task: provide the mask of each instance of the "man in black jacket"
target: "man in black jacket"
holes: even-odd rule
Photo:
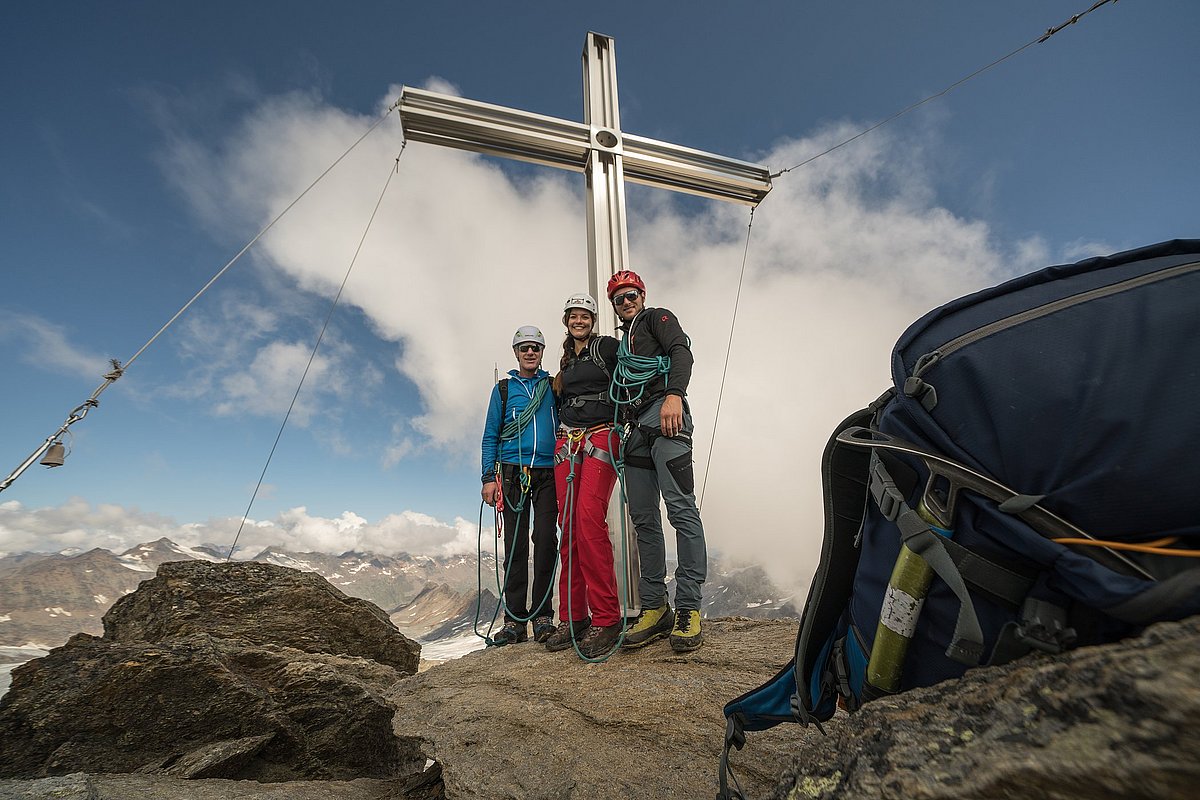
[[[693,362],[690,341],[669,309],[645,307],[645,284],[636,273],[621,270],[610,279],[607,291],[616,312],[621,319],[630,370],[644,375],[654,373],[642,386],[640,398],[636,389],[631,391],[628,438],[624,444],[625,483],[631,518],[636,530],[641,566],[639,589],[642,612],[626,635],[624,647],[637,648],[669,635],[671,647],[679,653],[695,649],[702,644],[700,608],[701,588],[707,574],[707,554],[704,533],[696,502],[692,458],[692,420],[686,398]],[[675,529],[679,564],[676,573],[676,612],[672,613],[665,588],[665,540],[661,522],[660,497],[665,501],[670,525]]]

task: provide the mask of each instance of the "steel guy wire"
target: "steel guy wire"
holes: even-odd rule
[[[713,427],[703,480],[697,506],[697,511],[701,510],[705,493],[715,441],[724,386],[728,369],[737,316],[751,236],[755,207],[751,207],[741,267],[733,310],[730,331],[718,395]]]
[[[1098,0],[1090,8],[1073,16],[1059,25],[1048,28],[1045,33],[1007,54],[978,69],[944,88],[940,91],[906,107],[881,121],[863,130],[851,137],[803,161],[774,173],[768,176],[773,179],[806,165],[848,144],[929,102],[940,97],[986,71],[1006,61],[1032,46],[1046,41],[1055,34],[1100,7],[1115,0]]]
[[[69,427],[84,418],[90,409],[97,407],[100,394],[121,377],[133,362],[182,315],[227,271],[290,210],[393,112],[400,105],[398,100],[365,132],[262,229],[231,259],[132,356],[123,363],[115,359],[110,359],[112,369],[103,376],[104,380],[93,392],[90,397],[71,412],[61,427],[53,434],[4,480],[0,482],[0,491],[7,489],[59,436],[68,431]]]
[[[231,559],[237,543],[260,489],[272,459],[308,374],[318,352],[321,343],[373,223],[392,179],[398,173],[399,161],[408,143],[404,142],[395,160],[395,167],[389,168],[386,180],[336,294],[321,328],[309,358],[276,436],[227,556],[226,561]]]

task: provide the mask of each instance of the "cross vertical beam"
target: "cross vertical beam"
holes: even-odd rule
[[[624,177],[616,73],[615,43],[610,37],[588,32],[582,56],[583,74],[584,122],[588,127],[590,146],[587,165],[587,202],[588,272],[590,293],[599,301],[605,296],[600,284],[616,272],[629,268],[628,241],[624,188]]]

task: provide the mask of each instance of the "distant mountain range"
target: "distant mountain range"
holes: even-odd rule
[[[116,600],[134,590],[140,582],[152,576],[162,562],[194,559],[224,561],[226,549],[213,546],[183,547],[164,537],[117,554],[105,549],[51,554],[23,553],[0,557],[0,647],[57,646],[76,633],[102,634],[101,617]],[[294,553],[273,546],[255,555],[254,560],[318,573],[347,594],[370,600],[389,613],[394,623],[410,637],[426,642],[471,635],[477,614],[485,631],[496,607],[495,558],[485,553],[480,565],[474,556],[431,557],[402,554],[390,556],[351,552],[340,554]],[[708,617],[739,615],[757,617],[797,616],[797,610],[788,597],[781,597],[760,567],[725,570],[712,563],[704,589],[703,612]],[[478,591],[481,583],[485,591],[480,602]]]

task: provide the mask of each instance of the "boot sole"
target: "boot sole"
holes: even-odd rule
[[[564,642],[552,645],[549,641],[543,643],[545,648],[551,652],[557,652],[569,649],[571,649],[574,643],[581,642],[583,638],[582,632],[575,636],[573,641],[570,637]]]
[[[527,638],[522,638],[511,641],[497,641],[493,640],[492,646],[499,647],[510,646],[508,645],[523,643],[529,640]]]
[[[701,634],[694,638],[684,641],[673,639],[670,643],[672,650],[677,653],[685,653],[699,648],[703,642],[703,635]]]
[[[632,650],[640,649],[654,642],[665,638],[669,635],[669,631],[664,631],[654,634],[643,640],[636,642],[631,642],[627,637],[621,649]]]

